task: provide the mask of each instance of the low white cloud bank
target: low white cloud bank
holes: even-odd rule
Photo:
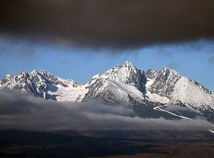
[[[40,130],[81,129],[93,129],[97,130],[104,129],[167,129],[194,130],[198,129],[201,130],[212,129],[214,125],[204,120],[199,119],[195,120],[167,120],[163,118],[154,119],[152,118],[141,118],[136,115],[132,109],[129,109],[123,106],[119,106],[107,105],[103,103],[99,102],[75,103],[68,102],[66,103],[58,102],[49,100],[45,100],[28,96],[24,96],[7,90],[0,90],[0,128],[5,129],[11,128],[16,129]]]

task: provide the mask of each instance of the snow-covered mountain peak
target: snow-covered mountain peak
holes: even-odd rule
[[[62,79],[58,77],[57,77],[50,73],[44,70],[40,70],[39,72],[37,71],[33,71],[35,72],[31,74],[33,75],[40,76],[49,82],[54,85],[58,85],[59,84],[66,87],[68,83],[69,83],[73,82],[71,83],[76,84],[73,80],[68,80]]]
[[[163,67],[159,70],[159,73],[161,73],[165,75],[175,75],[180,76],[180,74],[179,74],[173,69],[168,68],[168,67],[165,66]]]
[[[104,73],[105,74],[101,76],[104,78],[105,78],[109,79],[113,81],[127,83],[131,83],[136,81],[133,80],[138,80],[139,71],[137,69],[131,62],[127,61],[126,61],[123,66],[121,66],[119,65],[111,69],[110,69]]]
[[[46,77],[53,76],[55,76],[45,70],[40,70],[39,73]]]
[[[18,78],[29,77],[29,73],[26,71],[22,72],[18,75]]]
[[[8,79],[13,77],[14,76],[10,74],[6,74],[4,78],[8,78]]]
[[[33,76],[41,76],[43,75],[38,72],[39,71],[34,70],[28,74],[32,77]]]
[[[116,103],[131,104],[144,104],[150,102],[150,103],[173,104],[178,102],[196,109],[208,109],[210,108],[214,110],[214,93],[205,88],[201,85],[194,81],[182,76],[174,70],[166,67],[163,67],[159,70],[150,69],[145,72],[136,68],[130,61],[126,61],[123,66],[118,65],[108,70],[103,74],[98,74],[92,77],[90,81],[83,84],[79,84],[70,79],[68,80],[57,77],[50,73],[44,70],[38,71],[35,70],[30,73],[23,72],[16,76],[6,75],[0,82],[0,88],[9,88],[25,92],[28,94],[41,97],[45,94],[48,98],[55,99],[59,101],[71,101],[76,102],[87,101],[90,99],[98,99]]]
[[[152,69],[148,69],[145,73],[145,74],[147,78],[147,80],[154,79],[156,77],[157,73],[158,72]]]
[[[163,71],[172,70],[170,69],[166,66],[164,66],[159,69],[162,71]]]
[[[30,71],[30,74],[37,73],[38,73],[38,71],[34,69],[31,73]]]
[[[13,76],[11,74],[7,74],[0,82],[0,88],[2,84],[3,85],[10,81],[11,79],[12,81]]]
[[[92,79],[96,79],[100,78],[101,75],[99,74],[97,74],[93,76]]]
[[[156,71],[151,69],[147,70],[145,74],[147,78],[146,86],[147,96],[153,101],[164,103],[167,103],[172,98],[172,94],[174,90],[174,88],[177,82],[180,78],[181,76],[174,70],[170,69],[166,67],[162,67],[160,70]]]
[[[135,66],[129,61],[125,61],[123,67],[134,67],[135,69]]]
[[[126,61],[123,66],[122,69],[123,69],[128,72],[132,72],[130,71],[134,72],[137,72],[137,68],[129,61]]]

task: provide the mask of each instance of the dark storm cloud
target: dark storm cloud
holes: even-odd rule
[[[127,0],[45,0],[7,0],[1,2],[0,9],[0,31],[2,35],[40,41],[55,42],[72,43],[83,46],[114,46],[120,48],[126,48],[138,46],[143,46],[149,44],[193,40],[199,38],[214,38],[214,22],[213,18],[214,12],[214,0]]]
[[[117,106],[107,105],[99,102],[79,103],[61,103],[54,101],[49,100],[49,101],[32,97],[22,95],[6,90],[0,90],[0,128],[32,129],[33,130],[46,130],[69,129],[134,129],[183,129],[187,130],[202,129],[212,129],[213,125],[204,120],[166,120],[162,118],[156,119],[144,119],[137,117],[131,109],[126,108],[122,106]]]

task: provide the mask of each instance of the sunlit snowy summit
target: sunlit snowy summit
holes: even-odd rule
[[[130,62],[126,61],[123,66],[119,65],[108,70],[102,75],[98,74],[92,77],[91,80],[83,84],[79,84],[70,79],[68,80],[57,77],[43,70],[39,71],[34,70],[31,73],[23,72],[16,76],[6,75],[0,82],[0,88],[2,89],[7,88],[38,97],[42,97],[46,99],[52,99],[57,101],[76,102],[86,102],[90,100],[99,100],[114,104],[123,104],[127,106],[140,105],[149,105],[153,106],[160,105],[175,105],[197,111],[198,113],[205,112],[214,112],[214,93],[212,92],[195,81],[181,75],[174,70],[164,67],[159,70],[154,70],[150,69],[146,71],[138,69]]]

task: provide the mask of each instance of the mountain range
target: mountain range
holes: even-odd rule
[[[106,102],[115,105],[119,104],[135,109],[137,114],[143,117],[170,117],[188,119],[199,117],[204,117],[210,121],[214,121],[214,93],[195,81],[181,75],[174,70],[164,67],[159,70],[150,69],[146,71],[136,68],[131,62],[127,61],[122,66],[118,65],[108,70],[102,75],[98,74],[92,77],[90,81],[80,84],[70,79],[66,80],[55,76],[45,70],[39,71],[34,70],[31,73],[23,72],[16,76],[8,74],[0,81],[0,89],[4,89],[4,88],[18,91],[22,93],[48,99],[64,102],[86,102],[92,100],[97,100]]]

